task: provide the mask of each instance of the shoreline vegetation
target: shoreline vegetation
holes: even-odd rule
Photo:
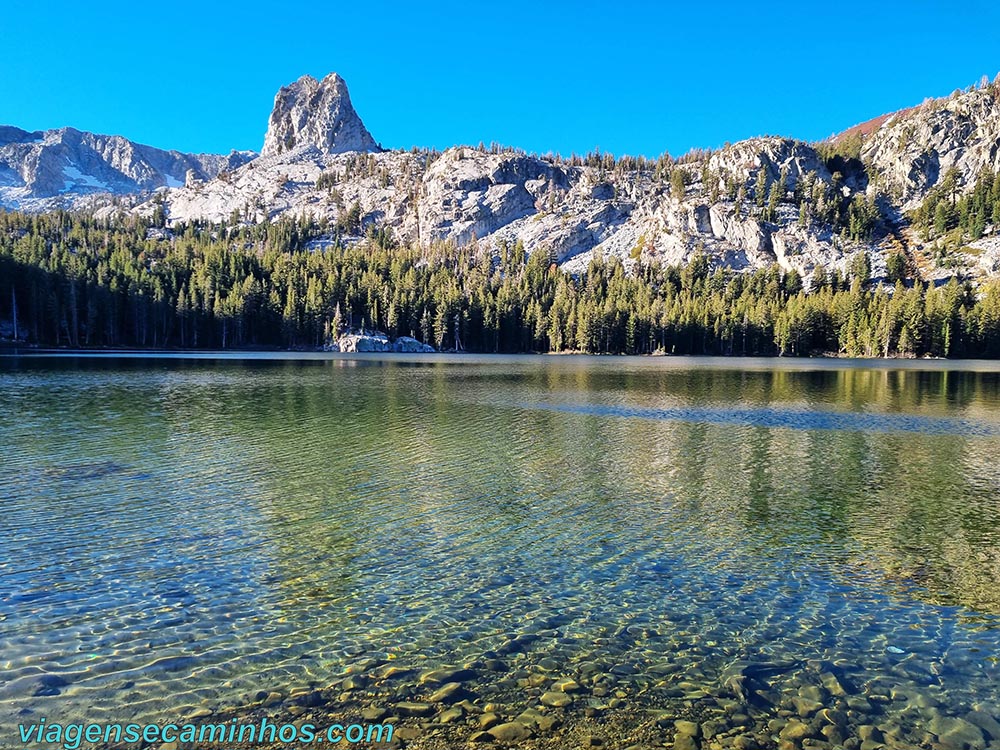
[[[0,354],[27,355],[86,355],[105,354],[110,356],[121,355],[209,355],[213,353],[228,356],[244,354],[250,356],[264,354],[295,355],[332,354],[386,354],[393,355],[436,354],[473,358],[493,354],[514,357],[535,357],[539,356],[559,358],[590,357],[614,358],[637,357],[648,359],[706,358],[738,361],[751,359],[794,360],[806,362],[812,360],[856,360],[878,362],[956,362],[960,359],[933,355],[903,355],[896,353],[885,356],[862,357],[838,352],[813,352],[807,355],[791,356],[779,354],[732,354],[682,355],[658,351],[634,354],[619,352],[589,352],[584,350],[489,352],[449,349],[409,349],[400,347],[381,349],[337,349],[329,345],[313,348],[283,348],[275,346],[246,346],[223,349],[166,347],[157,348],[94,346],[44,346],[0,339]],[[993,363],[997,358],[980,358],[969,356],[961,359]],[[368,335],[357,332],[347,332],[351,336],[359,339]],[[372,331],[373,337],[385,337],[384,332]]]
[[[277,347],[247,347],[220,349],[115,347],[45,347],[4,340],[0,340],[0,355],[88,355],[105,354],[110,356],[139,354],[146,355],[209,355],[214,353],[228,356],[244,354],[249,356],[263,354],[387,354],[392,355],[437,354],[473,357],[492,354],[517,357],[541,356],[558,358],[597,357],[617,358],[624,357],[639,357],[651,359],[668,359],[682,357],[698,357],[719,358],[738,362],[742,360],[764,358],[778,360],[863,360],[875,362],[955,362],[959,359],[930,355],[921,356],[892,354],[887,356],[859,357],[837,352],[815,352],[805,355],[791,357],[778,354],[766,355],[678,355],[655,351],[650,353],[630,354],[619,352],[589,352],[581,350],[570,350],[535,352],[479,352],[453,349],[412,351],[399,349],[342,351],[325,347],[313,348],[285,349]],[[964,357],[964,360],[995,362],[995,358]]]
[[[293,351],[328,350],[347,333],[379,331],[389,340],[411,339],[410,347],[483,353],[550,353],[899,358],[1000,358],[1000,281],[990,280],[979,287],[955,278],[938,287],[908,278],[873,279],[869,257],[859,254],[846,271],[817,269],[808,280],[777,265],[745,274],[713,264],[699,252],[684,266],[667,265],[641,255],[632,261],[594,256],[585,272],[575,275],[559,268],[552,253],[526,254],[520,244],[489,247],[440,243],[422,249],[400,246],[386,229],[330,226],[305,219],[263,224],[158,226],[146,218],[106,221],[67,212],[34,215],[0,212],[0,337],[8,342],[57,349]],[[309,241],[332,233],[337,241],[316,248]]]

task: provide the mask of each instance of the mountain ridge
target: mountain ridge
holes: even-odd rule
[[[0,204],[29,209],[83,206],[106,218],[123,212],[164,216],[168,225],[192,221],[254,222],[301,216],[336,228],[329,241],[355,241],[372,226],[392,232],[399,241],[413,243],[521,243],[528,252],[545,251],[566,268],[583,269],[595,253],[618,256],[629,265],[646,258],[681,264],[704,252],[713,263],[740,270],[776,264],[807,277],[821,268],[842,270],[864,253],[875,277],[888,277],[893,255],[902,255],[910,271],[927,280],[959,274],[974,278],[1000,273],[1000,246],[996,220],[984,224],[971,242],[915,230],[909,216],[947,180],[958,195],[970,193],[979,179],[1000,170],[1000,84],[996,81],[874,118],[819,143],[776,137],[757,137],[676,158],[650,159],[593,154],[568,159],[532,155],[513,149],[457,146],[444,150],[382,150],[352,106],[345,81],[333,72],[320,80],[305,75],[276,93],[261,154],[233,152],[228,158],[165,152],[112,136],[72,135],[69,130],[32,133],[11,127],[0,128]],[[120,199],[99,208],[102,187]]]
[[[30,132],[13,126],[0,126],[0,206],[31,211],[79,207],[98,195],[136,195],[170,187],[178,187],[191,180],[207,180],[217,177],[221,171],[237,168],[256,156],[254,152],[232,151],[228,156],[209,154],[188,154],[135,143],[122,136],[97,134],[66,127]]]

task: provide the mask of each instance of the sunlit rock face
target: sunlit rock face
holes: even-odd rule
[[[273,156],[305,147],[312,146],[324,154],[381,150],[352,106],[346,83],[337,73],[331,73],[320,81],[310,76],[303,76],[293,83],[280,89],[275,98],[262,151],[262,156]]]
[[[972,187],[982,173],[1000,171],[1000,87],[995,86],[953,95],[946,99],[929,101],[918,107],[898,114],[890,118],[864,142],[861,156],[871,172],[878,175],[889,194],[905,208],[913,208],[954,168],[959,187]]]
[[[164,150],[136,143],[117,135],[100,135],[67,128],[30,132],[11,127],[0,127],[0,206],[30,210],[83,207],[98,196],[131,195],[184,185],[189,177],[202,181],[213,179],[224,171],[237,168],[257,155],[252,152],[233,152],[229,155],[191,154]]]

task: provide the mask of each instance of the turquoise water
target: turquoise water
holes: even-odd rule
[[[175,719],[197,707],[236,706],[260,690],[323,686],[350,670],[465,663],[498,654],[528,669],[541,662],[561,674],[607,673],[636,705],[663,706],[725,694],[734,672],[747,662],[785,665],[767,679],[771,692],[796,694],[815,672],[836,670],[850,693],[872,698],[866,710],[900,727],[900,747],[925,735],[927,722],[980,710],[997,717],[1000,691],[1000,375],[983,365],[826,363],[688,359],[280,356],[252,358],[115,357],[0,357],[0,746],[27,719],[106,721]]]

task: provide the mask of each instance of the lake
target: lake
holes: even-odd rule
[[[442,666],[468,665],[472,704],[446,725],[425,718],[412,737],[464,737],[480,728],[477,712],[489,701],[506,721],[562,686],[570,704],[539,709],[560,722],[525,724],[537,737],[601,736],[605,746],[669,742],[699,724],[694,746],[753,747],[785,742],[902,747],[1000,747],[1000,622],[1000,375],[992,363],[638,358],[268,354],[264,355],[0,356],[0,747],[23,721],[155,721],[245,706],[274,690],[279,713],[312,690],[332,686],[332,714],[378,704],[395,718],[394,701],[425,699],[419,675]]]

